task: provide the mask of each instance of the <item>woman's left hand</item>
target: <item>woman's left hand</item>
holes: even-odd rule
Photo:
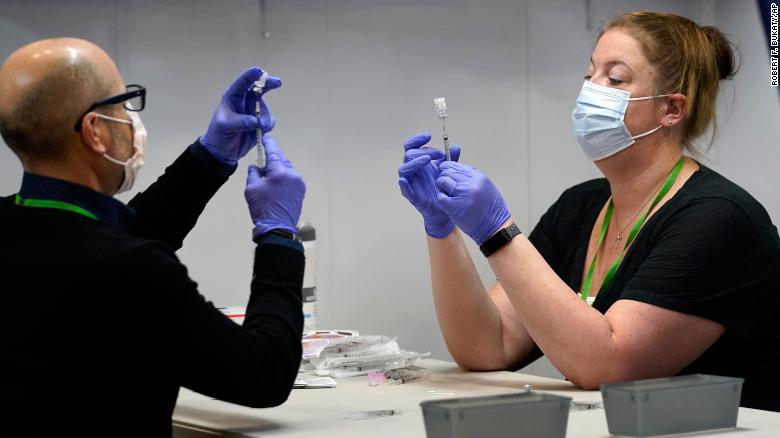
[[[439,165],[440,172],[435,184],[439,191],[438,200],[440,206],[460,229],[480,245],[497,232],[500,228],[511,216],[502,195],[489,178],[474,168],[464,164],[446,160]]]

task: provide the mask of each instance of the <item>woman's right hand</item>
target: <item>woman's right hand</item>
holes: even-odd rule
[[[447,215],[440,207],[437,200],[438,192],[435,182],[439,172],[438,166],[444,159],[444,153],[439,149],[423,146],[431,140],[431,135],[427,133],[422,133],[408,139],[404,145],[405,152],[403,164],[398,169],[400,191],[405,198],[418,210],[423,217],[424,225],[428,235],[435,238],[445,238],[454,230],[454,224]],[[460,154],[460,146],[451,146],[450,154],[453,161],[457,161]]]

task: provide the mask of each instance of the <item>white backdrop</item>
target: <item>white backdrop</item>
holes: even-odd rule
[[[3,59],[22,44],[50,36],[77,36],[93,40],[114,57],[126,81],[148,86],[147,108],[142,115],[150,135],[148,157],[137,187],[146,187],[204,130],[223,89],[245,67],[256,64],[283,78],[284,86],[268,98],[278,122],[274,136],[308,183],[303,218],[317,226],[319,326],[398,336],[401,346],[449,359],[438,329],[432,305],[424,232],[419,216],[398,193],[396,173],[405,138],[425,129],[439,134],[440,126],[432,106],[432,98],[446,95],[449,111],[450,138],[464,147],[462,159],[486,172],[501,189],[522,229],[528,231],[563,189],[583,180],[599,176],[594,166],[585,159],[571,133],[570,113],[582,80],[598,26],[619,12],[645,8],[684,14],[704,24],[718,24],[739,46],[743,65],[735,81],[725,84],[720,135],[706,162],[743,186],[764,204],[776,223],[780,218],[777,123],[780,118],[777,90],[768,87],[768,61],[755,2],[734,0],[666,1],[594,1],[432,0],[426,1],[270,0],[265,21],[261,19],[260,2],[247,0],[88,1],[0,0],[0,55]],[[206,296],[220,306],[245,304],[251,272],[251,225],[243,198],[245,167],[253,157],[248,157],[210,204],[179,255]],[[7,148],[0,146],[0,195],[17,192],[22,168]],[[494,280],[486,262],[473,253],[486,285]],[[537,363],[528,370],[544,374],[554,373],[548,365]]]

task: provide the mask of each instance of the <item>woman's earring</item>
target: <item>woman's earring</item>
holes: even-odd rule
[[[671,126],[672,124],[672,120],[668,120],[668,125]]]

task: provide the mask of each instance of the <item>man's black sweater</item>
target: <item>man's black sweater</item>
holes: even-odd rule
[[[246,318],[242,327],[232,322],[202,296],[175,254],[210,198],[226,180],[228,172],[211,172],[197,143],[179,157],[152,186],[129,202],[130,209],[113,199],[63,181],[26,174],[20,194],[0,199],[0,418],[0,435],[42,436],[50,433],[80,436],[171,436],[171,416],[180,386],[223,400],[252,407],[267,407],[281,404],[288,397],[300,363],[302,322],[301,295],[304,257],[296,242],[276,236],[261,240],[257,247]],[[25,205],[25,196],[42,190],[39,186],[94,213],[98,220],[67,210]]]

